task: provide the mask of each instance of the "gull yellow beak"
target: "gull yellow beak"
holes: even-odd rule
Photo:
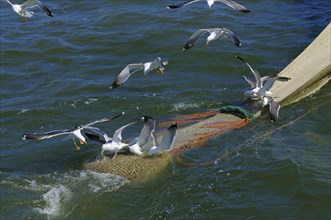
[[[156,73],[162,74],[165,72],[161,69],[159,68],[155,70],[158,72]]]
[[[209,43],[209,41],[206,41],[205,45],[206,47]]]
[[[80,143],[81,145],[85,144],[86,145],[88,144],[84,141],[80,140],[79,144]]]

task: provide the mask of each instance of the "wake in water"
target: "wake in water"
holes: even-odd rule
[[[25,215],[26,218],[45,215],[49,218],[63,218],[69,216],[74,210],[82,202],[86,203],[103,194],[117,190],[122,186],[129,183],[125,178],[106,173],[98,173],[87,170],[77,171],[70,171],[62,174],[58,173],[28,176],[21,176],[10,174],[11,173],[0,172],[1,179],[0,183],[1,187],[14,189],[17,192],[19,192],[16,196],[26,200],[26,198],[33,198],[24,203],[29,211]],[[12,210],[16,209],[18,205],[14,205],[6,208]],[[6,195],[4,195],[2,199],[6,202]]]

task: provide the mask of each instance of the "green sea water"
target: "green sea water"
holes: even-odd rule
[[[0,219],[331,219],[331,125],[330,82],[317,93],[294,104],[281,108],[279,120],[271,124],[268,115],[264,114],[244,127],[212,138],[202,146],[182,153],[181,158],[190,163],[211,162],[203,166],[186,166],[174,160],[160,175],[144,183],[131,184],[123,178],[109,174],[101,174],[82,169],[84,163],[98,157],[101,145],[91,142],[76,153],[72,141],[61,137],[40,141],[27,141],[20,139],[24,133],[39,132],[68,128],[125,111],[125,115],[108,124],[100,124],[100,128],[110,133],[138,117],[136,105],[145,113],[154,116],[158,122],[170,120],[177,116],[207,111],[228,105],[237,105],[242,102],[243,92],[248,86],[240,74],[251,75],[246,66],[236,59],[236,55],[242,56],[263,75],[277,74],[305,49],[330,22],[331,5],[329,1],[286,0],[272,1],[248,0],[239,2],[251,10],[251,14],[242,14],[220,3],[215,3],[210,11],[205,2],[195,3],[177,10],[169,10],[165,6],[182,1],[171,0],[163,1],[142,0],[116,1],[42,1],[53,12],[54,17],[48,17],[36,8],[34,17],[24,24],[6,2],[0,2],[0,71],[1,75],[0,184]],[[242,40],[243,47],[236,47],[230,41],[218,40],[205,46],[202,39],[190,50],[182,52],[183,45],[195,30],[210,27],[225,27],[230,29]],[[127,64],[151,61],[158,56],[168,59],[165,75],[136,73],[118,89],[108,90],[114,79]],[[125,139],[139,134],[139,126],[130,128],[123,133]],[[215,160],[230,151],[236,152],[220,160]],[[295,120],[307,113],[302,119]]]

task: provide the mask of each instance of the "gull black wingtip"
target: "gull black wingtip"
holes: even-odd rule
[[[245,63],[245,60],[239,56],[236,55],[235,57],[241,61]]]
[[[189,50],[189,49],[193,47],[193,44],[192,46],[188,44],[186,44],[183,49],[183,51]]]
[[[278,77],[276,78],[280,81],[287,81],[292,79],[288,77],[287,77]]]
[[[46,15],[52,17],[53,17],[53,15],[51,11],[49,10],[47,10]]]
[[[168,129],[177,128],[177,122],[173,122],[175,123],[172,123]]]
[[[30,133],[28,134],[23,134],[22,139],[25,140],[36,140],[37,139],[38,141],[39,138],[35,136],[35,134]]]
[[[245,13],[251,13],[252,11],[248,9],[243,9],[245,10],[240,10],[240,12]]]
[[[125,112],[121,112],[121,113],[111,118],[111,120],[115,119],[125,114]]]
[[[117,84],[116,81],[109,87],[109,89],[113,89],[119,87],[120,85],[121,84]]]
[[[44,9],[45,14],[48,16],[53,17],[53,15],[51,11],[46,7],[46,6],[42,5],[40,7],[43,11]]]
[[[273,124],[277,119],[277,117],[272,115],[270,115],[270,119]]]
[[[180,7],[176,5],[175,5],[171,5],[166,7],[169,9],[176,9]]]

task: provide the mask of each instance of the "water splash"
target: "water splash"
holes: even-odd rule
[[[32,208],[31,211],[28,215],[34,216],[36,215],[45,215],[49,218],[61,218],[70,215],[81,202],[86,201],[102,194],[118,190],[122,186],[128,183],[128,181],[122,177],[106,173],[98,173],[87,170],[78,170],[61,173],[55,173],[39,175],[23,176],[14,175],[9,173],[1,172],[1,180],[0,185],[14,189],[21,192],[14,195],[10,194],[6,195],[4,199],[11,199],[12,197],[26,199],[26,195],[30,195],[29,198],[40,198],[38,199],[32,199],[26,203]],[[15,209],[17,207],[10,207],[11,209]]]

